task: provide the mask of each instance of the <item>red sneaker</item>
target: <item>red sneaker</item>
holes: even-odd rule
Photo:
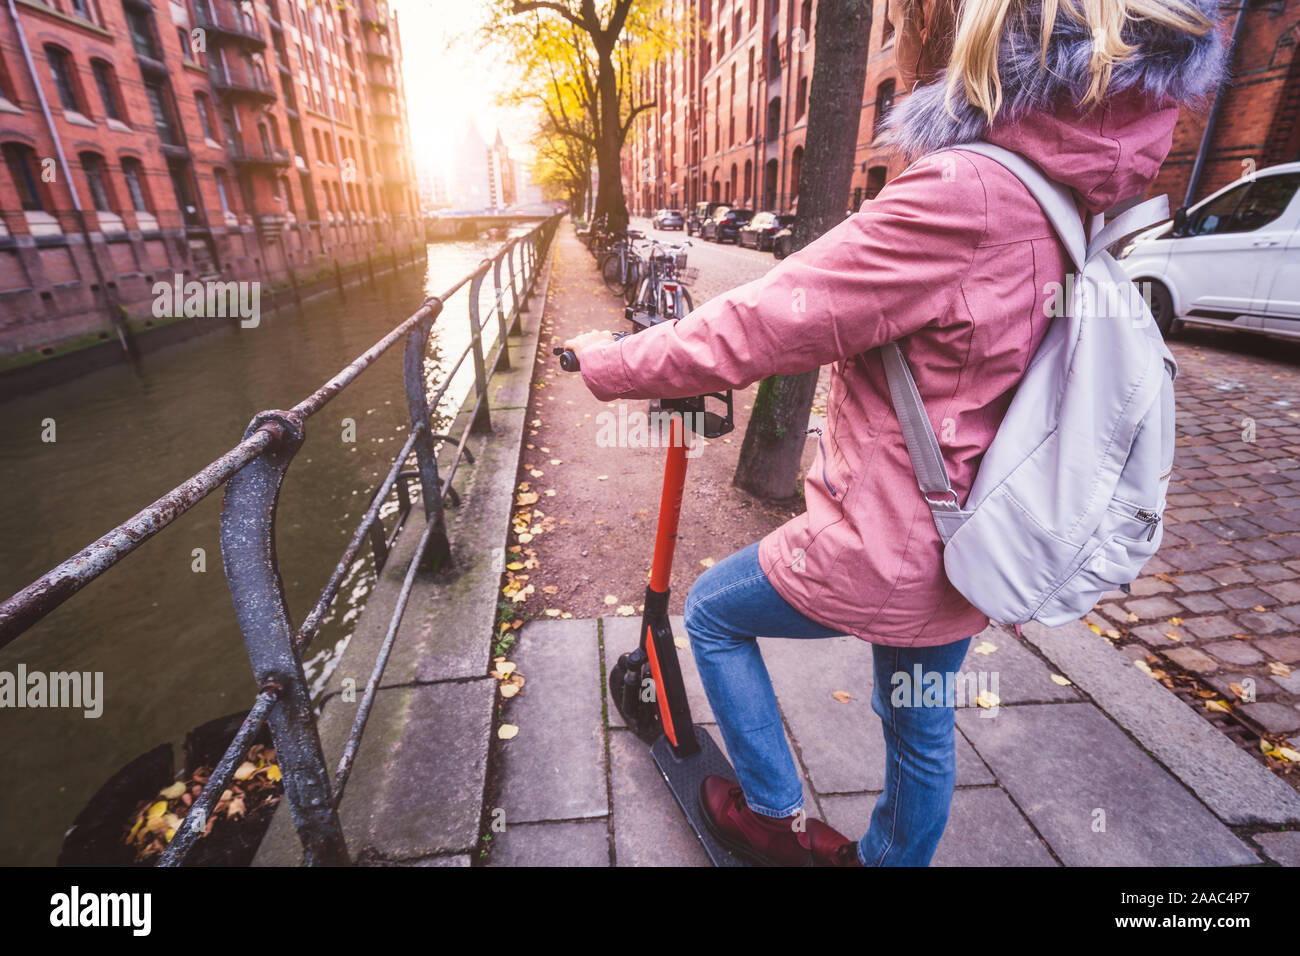
[[[706,824],[719,842],[746,861],[762,866],[852,865],[826,862],[837,858],[838,848],[846,844],[852,849],[853,843],[820,820],[807,819],[798,814],[777,818],[755,813],[747,805],[742,788],[736,783],[718,775],[709,775],[700,784],[700,802]]]

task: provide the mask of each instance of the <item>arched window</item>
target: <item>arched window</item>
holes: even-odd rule
[[[737,165],[733,163],[730,170],[730,178],[728,184],[728,202],[735,202],[738,197],[737,189],[738,181],[738,170]]]
[[[228,184],[227,176],[224,170],[217,168],[214,172],[214,179],[222,212],[228,215],[232,213],[232,209],[229,201]]]
[[[886,166],[873,166],[868,170],[865,194],[865,199],[874,199],[884,186],[886,181],[887,171]]]
[[[778,138],[780,132],[781,122],[781,102],[780,97],[774,97],[770,102],[768,107],[767,116],[766,138],[770,141]]]
[[[196,109],[200,119],[201,129],[205,138],[214,142],[218,140],[212,124],[211,113],[212,105],[206,94],[196,91],[195,96]]]
[[[796,121],[803,117],[806,109],[807,102],[808,80],[808,76],[800,76],[797,86],[795,117]]]
[[[744,189],[743,194],[745,202],[749,203],[753,201],[753,165],[752,160],[746,160],[744,171]]]
[[[62,48],[48,43],[44,48],[52,77],[61,103],[65,110],[81,113],[85,112],[80,95],[71,54]]]
[[[136,212],[146,212],[150,211],[148,196],[146,191],[147,187],[141,162],[137,159],[124,156],[121,160],[121,165],[132,207]]]
[[[873,137],[879,134],[884,121],[893,107],[895,92],[895,81],[891,79],[883,82],[878,86],[875,108],[875,119],[873,125]]]
[[[85,174],[93,207],[97,212],[110,212],[114,211],[105,163],[102,156],[93,152],[81,152],[78,157]]]
[[[39,180],[39,163],[33,149],[23,143],[3,143],[2,152],[23,211],[46,211],[46,198]]]
[[[799,185],[804,148],[800,145],[795,147],[792,153],[790,166],[791,170],[790,193],[792,200],[797,199],[799,194]]]
[[[123,119],[117,82],[112,66],[107,61],[100,59],[92,59],[91,63],[94,76],[104,111],[104,115],[108,118],[121,122]]]

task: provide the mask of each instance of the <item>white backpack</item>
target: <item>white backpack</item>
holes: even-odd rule
[[[944,566],[950,582],[974,605],[996,622],[1019,625],[1032,619],[1050,627],[1076,620],[1093,608],[1102,593],[1127,588],[1161,544],[1161,523],[1174,455],[1174,380],[1178,369],[1141,295],[1105,248],[1119,239],[1168,216],[1167,196],[1128,209],[1107,225],[1096,215],[1087,239],[1070,191],[1009,150],[983,142],[950,147],[987,155],[1018,177],[1044,209],[1078,270],[1065,281],[1066,314],[1054,317],[979,468],[965,507],[956,500],[932,426],[900,348],[893,342],[880,349],[892,396],[917,478],[944,543]]]

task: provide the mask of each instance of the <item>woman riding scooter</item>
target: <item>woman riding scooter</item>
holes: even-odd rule
[[[928,865],[946,827],[955,784],[954,700],[920,708],[891,702],[892,674],[957,671],[988,619],[946,580],[939,534],[917,484],[877,349],[898,341],[929,413],[960,504],[1048,325],[1050,289],[1066,277],[1068,255],[1038,203],[1016,177],[985,155],[957,150],[926,156],[943,147],[982,139],[1016,152],[1072,191],[1083,220],[1146,192],[1169,151],[1180,104],[1197,102],[1222,82],[1225,60],[1216,0],[890,0],[897,67],[907,94],[887,122],[892,142],[916,161],[861,210],[756,280],[716,297],[687,316],[612,343],[608,331],[583,334],[565,344],[579,355],[584,381],[598,399],[679,397],[747,386],[764,377],[833,365],[825,431],[805,480],[806,512],[700,575],[689,592],[684,613],[697,667],[739,780],[707,777],[699,797],[711,827],[724,843],[753,862],[772,865]],[[755,635],[807,640],[847,634],[873,644],[873,709],[882,722],[886,746],[885,784],[862,839],[853,841],[818,821],[802,821],[803,793]]]

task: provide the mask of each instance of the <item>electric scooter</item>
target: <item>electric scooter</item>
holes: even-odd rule
[[[646,590],[638,649],[622,654],[608,676],[611,697],[630,730],[651,746],[652,757],[714,866],[745,866],[744,862],[722,845],[708,828],[699,799],[700,783],[712,773],[736,780],[735,771],[709,732],[693,723],[668,615],[670,577],[685,482],[686,460],[685,432],[687,428],[711,440],[734,430],[732,391],[683,398],[657,400],[658,411],[670,413],[670,437],[649,583]],[[664,321],[653,314],[628,308],[624,315],[634,324],[633,332],[616,333],[616,339]],[[564,371],[579,371],[579,362],[573,351],[554,347]],[[706,398],[725,402],[725,414],[720,415],[705,408]]]

